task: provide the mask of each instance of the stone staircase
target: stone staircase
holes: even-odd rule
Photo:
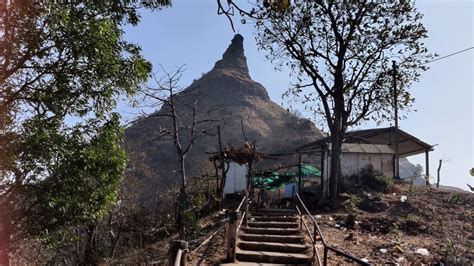
[[[286,209],[258,209],[252,212],[248,218],[247,226],[242,226],[237,234],[236,257],[239,265],[311,265],[311,250],[305,241],[299,226],[297,217],[294,210]]]

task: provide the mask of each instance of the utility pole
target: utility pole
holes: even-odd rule
[[[397,73],[397,68],[396,63],[393,59],[392,64],[393,85],[394,108],[395,122],[395,175],[394,179],[400,179],[399,172],[399,149],[398,130],[399,129],[398,122],[398,95],[396,79]]]

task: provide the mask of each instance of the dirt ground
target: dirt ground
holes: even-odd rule
[[[407,185],[397,184],[392,192],[385,194],[369,192],[358,192],[351,197],[357,204],[350,212],[355,213],[354,223],[347,219],[348,215],[347,208],[342,207],[337,211],[330,211],[315,215],[327,242],[357,257],[366,259],[372,264],[435,264],[442,263],[446,265],[472,265],[474,261],[474,194],[454,192],[432,188],[411,188]],[[333,254],[329,256],[333,262],[348,263],[345,260]],[[406,202],[401,201],[402,196],[408,197]]]
[[[356,191],[351,197],[356,203],[354,208],[348,210],[342,201],[337,210],[326,210],[318,214],[314,214],[328,243],[357,257],[365,259],[372,264],[382,264],[417,265],[421,264],[470,265],[474,264],[474,194],[466,192],[462,193],[445,190],[438,190],[434,188],[414,187],[404,184],[396,184],[390,193],[376,193],[369,191]],[[226,240],[227,233],[225,227],[207,244],[190,256],[190,265],[214,265],[225,260]],[[350,264],[350,262],[330,252],[329,257],[330,264]],[[352,230],[347,220],[349,212],[356,214]],[[401,202],[401,196],[406,196],[407,202]]]

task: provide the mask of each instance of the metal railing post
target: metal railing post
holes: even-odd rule
[[[317,231],[316,226],[313,222],[313,243],[316,244],[316,239],[317,241],[316,235],[317,237]]]
[[[303,213],[301,209],[300,209],[299,213],[300,219],[300,227],[302,230],[303,226]]]
[[[188,242],[180,240],[176,240],[171,243],[169,253],[169,265],[182,266],[187,265],[187,262],[186,255],[188,251]]]
[[[245,204],[245,212],[244,217],[245,215],[243,222],[244,225],[247,226],[248,215],[249,211],[249,200],[247,196]]]
[[[323,265],[326,266],[327,264],[328,252],[328,250],[325,244],[324,249],[324,254]]]
[[[229,217],[228,234],[228,243],[227,256],[227,260],[230,262],[234,262],[236,258],[236,242],[237,224],[238,212],[236,211],[232,211],[234,212],[231,212]]]

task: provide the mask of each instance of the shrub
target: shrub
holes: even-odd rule
[[[381,192],[389,192],[393,185],[393,181],[392,178],[385,176],[382,172],[378,171],[371,165],[367,165],[361,169],[360,172],[360,177],[363,183],[373,190]]]
[[[463,198],[461,193],[459,192],[455,192],[451,194],[451,196],[450,203],[453,204],[457,204],[462,201]]]
[[[341,194],[341,196],[344,200],[342,203],[343,207],[345,208],[346,212],[350,213],[354,213],[357,209],[357,205],[360,203],[361,199],[356,195],[354,194],[345,193]]]
[[[344,200],[342,204],[348,214],[346,217],[345,222],[346,227],[350,229],[354,229],[356,224],[355,222],[357,218],[358,211],[357,206],[361,201],[361,200],[357,195],[353,194],[343,193],[341,195]]]

